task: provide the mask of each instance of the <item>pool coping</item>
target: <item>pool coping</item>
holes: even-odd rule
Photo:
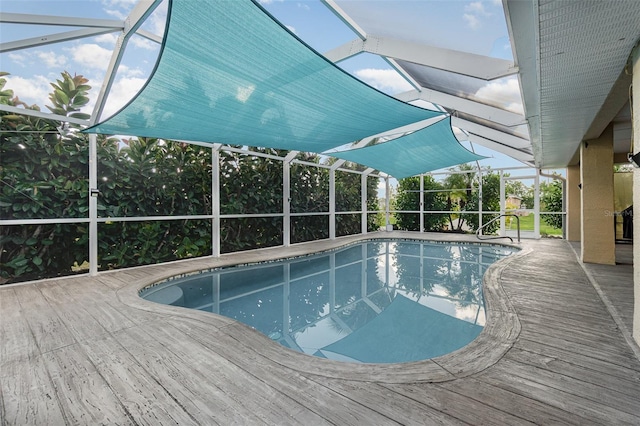
[[[498,362],[517,340],[521,329],[520,321],[500,281],[501,274],[512,262],[530,253],[531,249],[495,241],[480,241],[471,235],[426,233],[394,231],[371,233],[301,244],[285,248],[281,247],[226,254],[219,257],[211,257],[175,262],[168,269],[166,264],[138,268],[132,280],[116,291],[121,302],[132,307],[174,318],[195,321],[205,324],[212,331],[209,338],[214,339],[220,332],[232,338],[244,349],[237,352],[241,357],[243,350],[251,350],[286,368],[302,374],[357,381],[387,383],[442,382],[456,379],[480,372]],[[401,239],[486,245],[500,245],[519,248],[520,251],[498,261],[488,268],[483,278],[483,290],[487,317],[485,326],[479,336],[466,346],[454,352],[435,358],[413,362],[393,364],[355,364],[325,359],[287,349],[261,333],[238,321],[216,314],[191,309],[160,304],[142,299],[139,295],[139,290],[177,275],[185,275],[202,270],[249,263],[264,262],[316,253],[336,249],[363,241],[381,239]]]

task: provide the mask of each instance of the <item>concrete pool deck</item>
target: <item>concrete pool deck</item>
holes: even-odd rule
[[[217,315],[147,302],[138,297],[138,289],[176,274],[237,263],[249,263],[276,257],[289,257],[338,247],[362,239],[363,235],[327,241],[162,264],[103,273],[95,277],[82,276],[0,287],[0,424],[8,424],[492,424],[636,424],[640,423],[640,362],[590,280],[603,281],[600,290],[616,293],[625,288],[626,270],[614,275],[616,285],[607,285],[608,273],[585,272],[568,242],[561,240],[522,241],[522,252],[492,265],[484,279],[489,323],[478,339],[455,353],[430,360],[398,365],[353,365],[324,360],[288,350],[242,324]],[[369,234],[365,238],[393,237],[476,242],[475,236],[394,232]],[[615,293],[607,299],[616,301]]]

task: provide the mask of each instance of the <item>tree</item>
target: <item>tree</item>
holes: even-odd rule
[[[396,208],[399,212],[395,213],[396,222],[399,229],[406,230],[419,231],[420,223],[419,213],[404,213],[401,211],[420,211],[420,176],[415,176],[399,180],[398,191],[396,198]],[[441,231],[444,223],[445,218],[441,215],[427,213],[430,211],[441,211],[445,209],[445,197],[442,193],[436,191],[443,189],[442,185],[436,181],[432,176],[424,176],[423,188],[426,192],[424,194],[424,223],[425,231]]]
[[[268,157],[263,157],[233,152],[222,151],[220,155],[220,210],[222,214],[249,214],[282,213],[283,199],[282,187],[283,177],[283,169],[282,162]],[[221,220],[221,252],[229,252],[281,245],[283,220],[281,217],[241,217]],[[255,150],[272,155],[278,155],[277,151],[265,148]]]
[[[153,138],[133,138],[122,141],[97,134],[98,178],[98,268],[105,270],[205,255],[212,253],[212,221],[208,219],[190,219],[109,221],[109,217],[172,216],[208,215],[213,214],[211,150],[202,146]],[[0,227],[0,283],[66,275],[88,267],[88,158],[89,136],[77,131],[80,126],[25,115],[0,112],[0,217],[7,219],[55,218],[78,219],[77,223],[7,226]],[[222,214],[235,215],[252,214],[256,216],[221,219],[221,252],[228,252],[282,244],[283,162],[270,156],[285,157],[286,151],[256,148],[270,157],[220,150],[220,208]],[[329,171],[325,168],[308,167],[305,173],[301,165],[292,164],[292,204],[293,212],[321,212],[327,215],[294,217],[293,242],[328,237],[328,189]],[[61,116],[88,118],[80,109],[89,103],[87,78],[65,72],[52,86],[49,110]],[[361,174],[338,171],[336,181],[336,211],[359,211],[361,206]],[[336,230],[338,235],[361,232],[361,214],[338,215]],[[39,111],[39,106],[25,104],[9,90],[5,90],[5,73],[0,73],[0,103]],[[367,179],[367,202],[369,210],[377,210],[377,180]],[[302,159],[309,162],[320,162],[318,155],[302,153]],[[342,166],[361,171],[362,167],[353,163]]]
[[[297,163],[292,163],[290,170],[290,181],[291,213],[329,213],[329,169]],[[329,238],[328,217],[324,215],[312,216],[291,216],[291,242],[295,243]],[[320,158],[317,154],[299,153],[298,159],[310,163],[320,164]]]
[[[52,120],[3,112],[0,115],[0,217],[9,219],[51,218],[55,217],[74,218],[86,217],[88,206],[87,194],[88,190],[88,145],[85,137],[74,132],[79,127],[70,123],[68,129],[62,127],[60,123]],[[87,247],[87,226],[81,222],[73,224],[6,226],[0,227],[0,283],[16,277],[31,279],[39,277],[47,270],[58,274],[65,270],[70,274],[73,263],[86,259]],[[53,90],[49,98],[52,104],[49,108],[53,113],[76,118],[88,118],[80,110],[88,101],[86,94],[90,87],[84,77],[63,72],[62,79],[51,84]],[[0,100],[3,104],[39,111],[39,106],[25,104],[9,90],[5,90],[6,79],[0,77]]]
[[[473,187],[476,177],[475,168],[468,164],[462,164],[449,170],[453,172],[462,172],[449,174],[444,182],[444,187],[449,190],[447,194],[446,210],[451,211],[458,211],[462,212],[468,209],[468,203],[471,202],[473,195]],[[458,219],[457,224],[454,226],[454,214],[449,213],[448,217],[451,230],[462,231],[467,215],[457,215]]]
[[[562,182],[556,179],[549,183],[544,182],[540,184],[541,194],[541,200],[542,207],[545,212],[562,212],[563,196]],[[563,220],[562,214],[544,214],[540,216],[546,224],[555,228],[562,229],[562,224]]]
[[[500,211],[500,174],[490,171],[482,175],[482,211]],[[479,211],[479,201],[480,197],[479,185],[475,183],[471,198],[467,206],[468,211]],[[472,230],[476,231],[479,226],[479,218],[478,214],[472,213],[468,213],[463,216]],[[493,233],[498,229],[499,225],[498,220],[482,230],[484,234],[489,234]],[[482,219],[483,225],[487,223],[497,215],[493,214],[482,214]]]

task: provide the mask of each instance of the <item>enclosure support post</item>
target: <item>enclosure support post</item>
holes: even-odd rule
[[[505,215],[506,207],[505,182],[502,171],[500,171],[500,215]],[[505,217],[501,216],[500,219],[500,229],[499,236],[506,236]]]
[[[580,165],[567,166],[567,193],[566,197],[567,201],[566,207],[567,217],[567,237],[568,241],[580,241],[581,235],[581,196]]]
[[[284,161],[283,164],[283,245],[286,247],[290,245],[290,232],[291,228],[290,213],[290,200],[291,202],[290,193],[290,162]]]
[[[420,198],[419,202],[420,214],[420,232],[424,232],[424,175],[420,174]]]
[[[540,239],[540,173],[538,169],[536,169],[536,173],[534,181],[534,239]]]
[[[212,223],[212,256],[219,257],[221,252],[220,245],[221,238],[220,237],[220,159],[219,150],[221,146],[220,144],[215,144],[212,148],[212,156],[211,160],[212,166],[212,185],[211,189],[212,211],[213,216]]]
[[[89,198],[89,249],[89,274],[93,276],[97,275],[99,267],[98,262],[98,236],[97,213],[97,201],[99,193],[97,187],[97,134],[90,134],[89,137]]]
[[[285,247],[290,245],[291,241],[291,163],[299,153],[299,151],[290,151],[283,161],[283,244]]]
[[[391,230],[390,227],[390,191],[389,176],[385,176],[385,219],[386,229],[387,231]]]
[[[367,204],[368,188],[367,181],[369,173],[366,172],[361,175],[361,233],[365,235],[368,231],[368,208]]]
[[[479,189],[478,198],[479,196],[478,203],[478,209],[479,213],[478,224],[478,229],[482,228],[483,224],[483,213],[482,215],[483,209],[483,181],[482,170],[478,165],[478,173],[479,183],[478,185]]]
[[[336,221],[335,198],[335,169],[331,168],[329,172],[329,239],[336,239]]]

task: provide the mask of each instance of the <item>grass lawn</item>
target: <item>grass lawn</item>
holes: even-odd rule
[[[548,225],[541,218],[540,223],[540,231],[541,235],[547,235],[562,236],[562,230]],[[527,216],[520,216],[520,227],[521,231],[534,231],[534,214],[530,214]],[[512,229],[515,230],[516,228],[514,222]],[[515,219],[509,218],[507,219],[511,219],[515,221]]]

